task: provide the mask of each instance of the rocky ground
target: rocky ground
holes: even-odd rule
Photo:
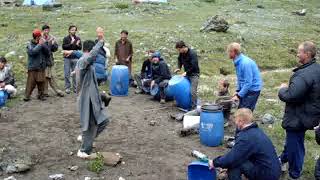
[[[194,149],[199,150],[211,156],[215,156],[221,153],[225,149],[221,147],[215,148],[209,148],[200,144],[198,135],[194,135],[182,138],[178,132],[183,125],[170,119],[170,114],[178,112],[171,102],[161,106],[158,102],[151,100],[149,96],[143,95],[135,95],[132,89],[128,97],[113,97],[111,104],[108,109],[111,121],[108,127],[97,140],[96,145],[96,151],[108,151],[120,153],[123,157],[123,163],[115,167],[107,167],[99,174],[94,173],[87,170],[87,161],[81,160],[75,156],[80,144],[75,139],[80,134],[79,121],[79,114],[77,111],[75,96],[69,95],[64,98],[50,97],[47,101],[43,102],[34,99],[30,102],[23,102],[19,103],[14,107],[3,112],[0,121],[0,161],[3,166],[16,160],[21,161],[31,166],[31,170],[24,173],[12,174],[17,180],[43,180],[48,179],[49,175],[63,173],[66,179],[71,180],[84,179],[88,177],[100,179],[117,180],[121,177],[131,180],[156,179],[171,180],[186,179],[187,166],[193,159],[189,153]],[[0,171],[0,178],[4,178],[10,176],[3,171]],[[67,166],[78,166],[79,168],[75,171],[70,171]]]

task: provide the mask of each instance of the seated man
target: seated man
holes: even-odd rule
[[[214,159],[209,161],[210,168],[217,167],[227,169],[228,177],[229,180],[241,180],[243,175],[250,180],[277,180],[280,178],[281,170],[280,163],[278,158],[274,147],[271,141],[265,133],[259,128],[257,124],[253,122],[253,115],[250,109],[243,108],[238,110],[235,114],[235,124],[239,130],[236,135],[235,144],[231,150],[227,153]]]
[[[171,73],[167,64],[161,57],[161,56],[159,52],[155,52],[152,57],[152,80],[150,86],[151,90],[156,84],[159,86],[160,94],[160,102],[161,104],[165,103],[166,96],[165,93],[165,89],[168,85],[168,83],[171,78]]]
[[[15,85],[14,83],[15,81],[13,75],[9,66],[6,66],[6,62],[7,62],[5,58],[4,57],[0,57],[0,90],[5,90],[9,95],[9,97],[11,97],[15,95],[17,91],[14,85]]]
[[[136,80],[137,86],[136,94],[145,93],[149,93],[148,88],[146,88],[142,85],[146,82],[151,80],[152,78],[152,55],[154,52],[153,50],[149,50],[147,53],[147,57],[144,61],[141,69],[140,74],[135,74],[134,77],[135,82]]]

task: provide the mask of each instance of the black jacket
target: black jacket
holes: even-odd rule
[[[280,89],[278,95],[281,101],[286,103],[284,116],[283,118],[282,127],[287,130],[294,131],[299,131],[303,130],[312,129],[319,124],[320,118],[320,65],[314,60],[297,68],[293,71],[294,73],[290,79],[289,87]]]
[[[46,58],[48,58],[47,61],[47,66],[51,67],[52,66],[54,65],[54,59],[53,52],[56,52],[57,51],[59,46],[56,41],[56,39],[52,36],[51,35],[49,39],[53,39],[54,41],[54,43],[53,44],[48,42],[45,43],[47,46],[49,50],[49,56]]]
[[[74,36],[75,40],[71,45],[71,36],[69,35],[65,37],[64,36],[62,47],[63,50],[81,50],[82,48],[81,40],[80,37],[76,36],[75,37]],[[76,57],[71,55],[67,58],[76,58]],[[76,44],[78,40],[80,40],[80,44],[78,45]]]
[[[152,76],[152,64],[149,58],[148,58],[143,62],[141,70],[141,78],[144,79],[150,79]]]
[[[34,40],[32,40],[28,43],[27,47],[28,61],[28,70],[45,70],[45,69],[47,66],[47,62],[49,55],[49,49],[47,45],[45,44],[40,45],[34,42]]]
[[[162,81],[165,80],[169,80],[171,77],[171,73],[168,66],[165,61],[162,60],[161,62],[160,60],[158,64],[152,64],[152,77],[156,84],[158,84]]]
[[[252,168],[250,173],[248,179],[261,180],[278,180],[280,176],[281,170],[280,163],[274,147],[271,141],[265,133],[260,129],[256,123],[253,124],[241,130],[236,134],[235,143],[233,147],[229,152],[222,156],[220,156],[213,160],[214,166],[229,169],[240,167],[243,162],[249,161],[254,164],[254,168]]]
[[[187,52],[188,53],[182,54],[180,52],[178,59],[178,68],[181,69],[183,65],[184,67],[184,69],[187,74],[187,76],[192,76],[199,75],[200,71],[198,63],[198,59],[197,55],[195,51],[189,48]]]

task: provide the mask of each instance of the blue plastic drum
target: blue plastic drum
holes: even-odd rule
[[[160,99],[160,89],[158,85],[156,83],[153,88],[150,90],[150,94],[155,98],[153,99]],[[169,89],[169,87],[166,87],[164,91],[165,91],[166,99],[167,101],[171,100],[175,99],[174,98]]]
[[[191,98],[191,85],[188,79],[185,77],[179,75],[175,75],[177,76],[174,76],[170,79],[168,87],[168,94],[169,94],[173,95],[175,100],[176,100],[177,106],[181,108],[186,110],[190,110],[192,105]]]
[[[129,85],[129,71],[127,66],[121,65],[116,65],[112,67],[111,77],[111,81],[110,86],[111,95],[116,96],[126,96],[128,95]]]
[[[206,163],[198,161],[194,161],[188,165],[188,180],[216,180],[216,172],[214,169],[210,170],[209,167],[208,163]]]
[[[213,147],[221,145],[223,141],[224,135],[224,118],[221,106],[213,104],[214,105],[205,105],[201,107],[200,120],[200,129],[199,127],[200,142],[205,145]]]
[[[5,91],[1,90],[0,93],[0,107],[3,107],[6,103],[8,97],[8,93]]]

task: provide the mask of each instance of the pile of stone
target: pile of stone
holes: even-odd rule
[[[229,28],[229,23],[223,18],[217,15],[216,16],[208,18],[204,23],[200,30],[202,32],[208,32],[212,31],[221,32],[226,32]]]
[[[20,4],[16,1],[18,0],[0,0],[0,6],[20,6]]]

